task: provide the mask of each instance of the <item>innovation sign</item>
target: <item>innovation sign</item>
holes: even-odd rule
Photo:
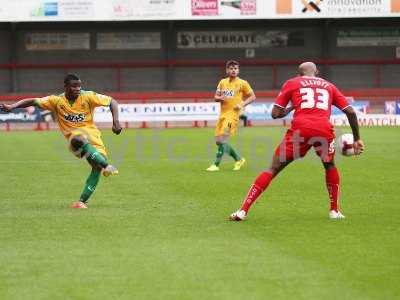
[[[333,18],[356,17],[373,17],[394,15],[400,13],[400,1],[396,0],[317,0],[276,0],[276,13],[281,16],[283,15],[290,16],[294,18]]]

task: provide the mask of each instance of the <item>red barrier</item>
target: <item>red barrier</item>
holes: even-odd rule
[[[109,68],[113,69],[124,68],[143,68],[166,67],[194,67],[198,66],[205,67],[224,67],[226,61],[222,60],[172,60],[150,61],[136,60],[138,61],[107,63],[98,63],[94,62],[82,63],[14,63],[0,64],[0,69],[62,69],[66,70],[80,68],[78,69],[93,68]],[[360,65],[358,64],[371,65],[400,64],[400,59],[317,59],[309,59],[320,65]],[[302,60],[293,59],[291,60],[279,60],[257,59],[241,59],[240,62],[241,66],[269,66],[292,65],[298,65],[304,61]]]
[[[140,128],[144,128],[143,129],[147,128],[147,125],[145,121],[144,120],[141,124]],[[144,104],[146,103],[146,100],[144,96],[140,102]]]
[[[12,70],[35,69],[60,69],[63,74],[69,70],[90,68],[101,69],[111,69],[116,71],[115,81],[116,91],[109,94],[118,100],[133,102],[139,102],[143,99],[150,100],[192,98],[204,99],[210,101],[212,101],[214,91],[204,92],[147,92],[143,93],[129,92],[121,92],[124,79],[121,70],[129,68],[149,68],[160,67],[158,68],[194,67],[198,66],[205,67],[213,67],[224,68],[224,60],[176,60],[144,61],[138,61],[107,63],[43,63],[39,64],[31,63],[16,63],[0,64],[0,69]],[[366,99],[371,99],[371,97],[400,97],[400,89],[391,89],[379,88],[382,83],[382,66],[387,65],[395,65],[400,64],[400,59],[315,59],[309,58],[321,66],[340,65],[370,65],[375,66],[374,88],[370,89],[349,90],[344,92],[347,96],[362,97]],[[278,88],[278,75],[280,66],[288,66],[292,65],[294,69],[302,61],[298,60],[276,60],[254,59],[241,59],[241,66],[252,66],[263,67],[267,66],[272,68],[272,86]],[[18,94],[0,95],[0,101],[9,100],[16,100],[31,97],[44,96],[43,92],[36,94]],[[255,91],[258,97],[269,97],[274,98],[277,94],[276,90],[269,91]]]
[[[35,130],[38,131],[42,131],[43,130],[41,122],[37,122]]]
[[[193,127],[198,128],[199,127],[197,119],[196,121],[194,121]],[[195,97],[194,102],[197,103],[198,101],[197,97],[196,99]]]
[[[202,91],[196,92],[177,92],[167,91],[165,92],[111,92],[106,94],[123,103],[145,103],[168,102],[186,102],[191,99],[201,102],[213,102],[213,92],[206,92]],[[344,94],[349,97],[360,98],[373,101],[381,99],[386,100],[396,99],[400,98],[400,88],[373,88],[369,89],[355,89],[343,90]],[[42,97],[47,95],[44,93],[31,93],[29,94],[4,94],[0,95],[0,101],[9,102],[13,102],[21,99],[28,98]],[[269,90],[265,91],[256,90],[255,92],[258,99],[264,99],[273,100],[278,94],[279,90]]]

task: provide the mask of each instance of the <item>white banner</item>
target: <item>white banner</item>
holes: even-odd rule
[[[102,50],[114,50],[137,49],[161,49],[161,32],[108,32],[106,33],[97,33],[97,49]]]
[[[374,127],[375,126],[400,126],[400,115],[395,115],[375,114],[358,114],[358,121],[360,126]],[[331,123],[335,126],[349,126],[347,118],[344,114],[331,117]]]
[[[246,16],[257,16],[257,0],[191,0],[191,12],[192,16],[218,16],[223,17],[234,18]]]
[[[177,10],[180,10],[177,6],[176,0],[112,0],[112,8],[113,16],[114,18],[153,19],[159,19],[172,18],[177,14]]]
[[[220,112],[220,103],[206,102],[202,103],[162,103],[140,104],[123,104],[119,105],[119,117],[121,122],[140,122],[147,121],[145,122],[160,121],[204,121],[217,120]],[[112,116],[109,107],[98,107],[95,111],[94,122],[112,122]]]
[[[61,32],[55,33],[57,32],[45,33],[41,32],[39,33],[27,33],[25,36],[25,46],[26,50],[32,51],[39,50],[77,50],[81,49],[86,50],[90,49],[90,33],[73,33]]]
[[[246,19],[275,19],[344,18],[377,17],[400,17],[400,0],[4,0],[0,8],[0,21],[13,22],[54,21],[102,21],[125,20],[169,20]]]
[[[90,19],[95,17],[95,4],[94,0],[51,0],[46,1],[30,1],[29,10],[29,14],[33,21],[36,18],[43,19],[41,18],[58,19],[64,20],[79,19]]]
[[[9,20],[14,18],[16,17],[10,14],[13,12],[13,7],[9,1],[5,1],[7,2],[1,4],[0,9],[0,22],[4,20]]]
[[[276,14],[281,17],[298,18],[335,18],[368,17],[383,17],[399,15],[400,9],[400,2],[397,0],[322,0],[276,0]]]
[[[218,119],[220,112],[220,104],[213,102],[201,102],[197,103],[160,103],[138,104],[119,104],[119,117],[121,122],[153,122],[176,121],[214,121]],[[365,114],[358,112],[358,120],[360,126],[400,126],[400,115],[370,114]],[[103,122],[112,123],[112,116],[109,107],[97,107],[95,110],[94,121],[99,123]],[[331,116],[331,123],[335,126],[349,126],[347,118],[344,114]],[[256,105],[263,105],[263,102]],[[264,110],[262,113],[266,113]]]

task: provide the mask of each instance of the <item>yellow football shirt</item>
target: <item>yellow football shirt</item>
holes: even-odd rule
[[[222,79],[219,83],[217,87],[217,92],[220,92],[224,97],[225,95],[225,100],[221,104],[221,111],[220,118],[225,117],[239,118],[240,110],[234,110],[235,106],[240,103],[253,92],[252,88],[247,81],[237,77],[231,81],[229,77]]]
[[[36,101],[37,105],[42,109],[49,110],[55,114],[56,120],[63,135],[68,139],[73,135],[81,133],[86,135],[95,147],[99,149],[104,155],[105,153],[104,145],[101,140],[101,134],[100,132],[94,123],[94,108],[100,106],[109,106],[112,98],[108,96],[89,91],[81,91],[81,93],[72,105],[69,103],[64,94],[58,95],[52,95],[42,98],[37,98]]]

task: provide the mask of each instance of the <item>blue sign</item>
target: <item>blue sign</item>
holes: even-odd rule
[[[45,2],[44,5],[44,16],[57,16],[58,14],[58,3],[56,2]]]
[[[272,120],[271,113],[273,107],[273,103],[251,103],[251,104],[245,107],[245,110],[243,114],[250,120],[254,120],[258,121],[265,120]]]
[[[351,103],[351,105],[355,110],[357,112],[367,113],[369,109],[369,101],[355,101]],[[331,115],[339,115],[343,113],[341,110],[334,106],[332,106],[332,110]]]
[[[396,114],[396,109],[397,105],[395,101],[385,101],[385,108],[384,110],[385,114],[392,114],[390,115]]]
[[[252,103],[245,107],[244,115],[250,120],[260,121],[264,120],[272,120],[271,113],[274,103]],[[350,104],[355,110],[364,113],[368,111],[369,107],[369,101],[355,101]],[[331,114],[335,115],[344,114],[341,110],[333,106],[332,105],[332,110]],[[292,112],[284,118],[291,119],[293,112]],[[400,111],[400,106],[399,109]]]

